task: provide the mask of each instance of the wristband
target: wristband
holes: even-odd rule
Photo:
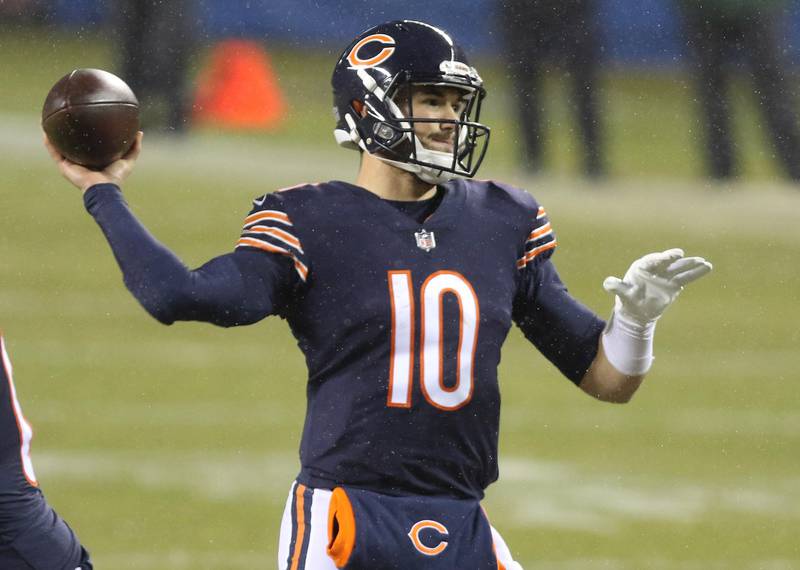
[[[625,315],[620,310],[615,309],[602,335],[602,344],[607,360],[620,372],[629,376],[637,376],[644,375],[650,368],[654,359],[653,354],[653,339],[656,321],[649,321],[644,324],[635,321]]]

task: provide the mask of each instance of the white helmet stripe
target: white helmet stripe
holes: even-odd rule
[[[382,121],[386,120],[384,116],[379,112],[377,108],[367,101],[366,103],[365,101],[366,106],[372,111],[372,114]]]
[[[368,74],[365,69],[360,69],[356,72],[358,76],[361,80],[368,92],[374,93],[382,102],[385,98],[385,92],[377,84],[373,77]]]

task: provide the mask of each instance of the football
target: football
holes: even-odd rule
[[[122,79],[111,73],[97,69],[76,69],[63,77],[52,87],[45,100],[42,112],[42,126],[50,141],[62,155],[72,161],[93,169],[101,169],[123,156],[133,146],[139,126],[139,102],[131,89]]]

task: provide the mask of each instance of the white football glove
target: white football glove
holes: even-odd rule
[[[602,284],[605,290],[616,295],[615,312],[642,325],[654,323],[675,300],[685,285],[700,278],[711,271],[712,265],[701,257],[685,257],[682,249],[675,248],[658,253],[651,253],[633,262],[622,280],[616,277],[607,277]]]

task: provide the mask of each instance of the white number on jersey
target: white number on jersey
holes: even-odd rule
[[[463,275],[452,271],[439,271],[429,276],[422,285],[420,296],[421,300],[420,353],[421,387],[426,400],[435,407],[449,411],[459,409],[470,401],[474,384],[473,373],[480,312],[478,300],[473,288]],[[415,304],[410,271],[389,271],[389,289],[392,312],[391,349],[388,407],[410,407],[414,366]],[[456,380],[452,387],[445,386],[443,376],[444,343],[443,302],[445,295],[454,295],[459,304],[459,332],[456,371]]]

